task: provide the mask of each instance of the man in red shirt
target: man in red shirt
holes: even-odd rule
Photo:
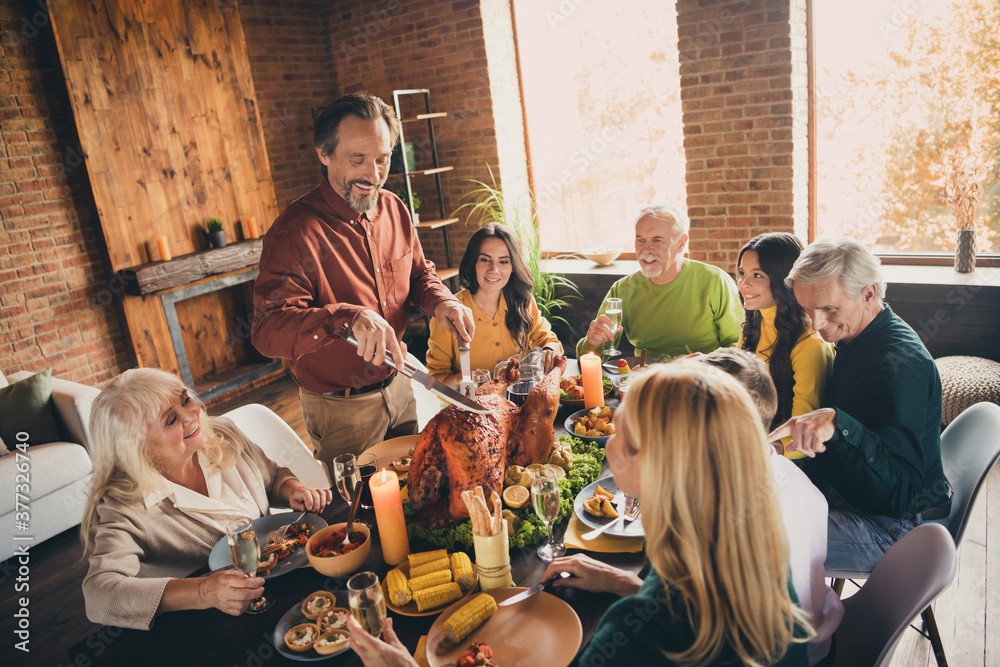
[[[410,382],[382,364],[388,351],[395,360],[406,357],[401,341],[411,304],[434,318],[455,336],[470,341],[475,330],[472,315],[438,279],[432,263],[426,260],[407,210],[399,198],[381,189],[388,175],[391,153],[400,136],[399,122],[392,109],[377,97],[355,94],[339,98],[315,119],[314,144],[327,176],[315,189],[288,205],[264,237],[259,276],[255,281],[252,341],[261,354],[290,360],[305,422],[321,460],[329,464],[340,453],[358,453],[387,437],[416,433],[416,408]],[[357,351],[333,333],[339,325],[348,325],[359,342]]]

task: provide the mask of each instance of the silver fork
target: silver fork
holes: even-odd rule
[[[303,511],[299,516],[289,523],[282,526],[276,532],[273,538],[273,544],[277,545],[282,542],[286,533],[290,526],[296,524],[303,518],[307,511]]]
[[[603,526],[582,535],[580,539],[587,540],[592,540],[612,527],[622,523],[633,521],[639,517],[641,513],[641,508],[638,500],[626,495],[625,498],[625,509],[619,517],[613,521]]]

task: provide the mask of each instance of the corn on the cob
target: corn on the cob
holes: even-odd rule
[[[390,601],[397,606],[402,606],[408,604],[412,598],[411,589],[408,581],[405,575],[397,569],[393,568],[388,574],[386,578],[386,583],[389,593]]]
[[[462,641],[493,614],[498,609],[494,598],[482,592],[464,605],[444,622],[442,630],[445,641],[451,645],[455,645]]]
[[[451,569],[454,580],[459,584],[463,592],[467,592],[473,588],[475,584],[475,575],[471,561],[467,554],[463,552],[456,552],[451,555]]]
[[[452,582],[413,592],[413,598],[417,605],[420,612],[450,603],[461,598],[462,594],[458,584]]]
[[[409,582],[411,591],[415,592],[417,591],[447,583],[452,582],[452,574],[451,570],[441,570],[418,577],[411,578]]]
[[[422,635],[419,639],[415,652],[413,656],[415,661],[419,667],[429,667],[426,648],[428,637],[427,635]]]
[[[410,570],[419,566],[448,557],[447,549],[438,549],[438,550],[422,552],[408,555]]]
[[[425,563],[416,567],[411,566],[410,571],[410,578],[414,578],[435,572],[441,570],[450,570],[450,561],[446,554],[445,556],[436,560]]]

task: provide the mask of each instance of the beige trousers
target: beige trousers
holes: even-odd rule
[[[387,388],[349,397],[318,394],[300,388],[299,399],[303,418],[313,444],[315,457],[326,464],[332,476],[332,461],[336,456],[346,453],[358,454],[375,444],[389,438],[417,434],[417,421],[416,404],[410,380],[398,374]]]

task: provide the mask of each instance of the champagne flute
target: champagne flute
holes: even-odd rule
[[[359,624],[371,635],[377,637],[382,634],[386,622],[387,614],[386,606],[377,575],[373,572],[368,571],[356,574],[349,579],[347,583],[350,611]]]
[[[358,466],[356,455],[348,453],[337,456],[333,460],[333,471],[336,486],[341,497],[350,505],[354,490],[357,485],[361,483],[361,472]]]
[[[615,348],[614,338],[622,322],[622,300],[619,298],[609,298],[604,301],[604,310],[603,314],[611,320],[610,330],[612,335],[612,339],[605,353],[607,357],[613,357],[621,355],[621,351]]]
[[[546,542],[537,549],[537,555],[544,560],[550,561],[565,554],[566,550],[565,545],[554,541],[552,529],[552,525],[558,517],[560,506],[560,491],[556,474],[551,469],[540,469],[532,472],[531,493],[534,508],[537,515],[546,526],[547,534]]]
[[[255,576],[260,557],[260,551],[259,542],[252,522],[246,519],[237,519],[228,523],[226,527],[226,537],[231,557],[237,569],[249,577]],[[254,614],[263,612],[272,605],[273,601],[263,596],[249,603],[246,613]]]

